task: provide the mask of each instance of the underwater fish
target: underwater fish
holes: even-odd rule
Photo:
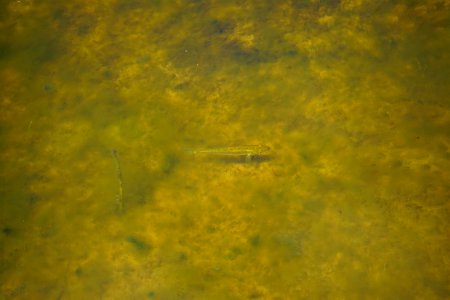
[[[251,161],[252,157],[258,157],[263,156],[268,154],[270,150],[270,147],[263,145],[244,145],[240,146],[234,146],[214,148],[208,148],[195,150],[191,151],[192,154],[196,154],[213,155],[223,157],[245,157],[246,162]]]

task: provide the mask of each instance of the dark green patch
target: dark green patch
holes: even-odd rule
[[[182,252],[181,252],[179,253],[178,254],[178,259],[180,262],[184,262],[188,260],[188,255],[186,253]]]
[[[299,154],[303,161],[303,162],[308,164],[309,165],[315,162],[315,160],[313,156],[312,157],[311,153],[304,152],[300,152]]]
[[[115,11],[118,12],[126,12],[130,10],[138,9],[138,8],[142,7],[142,0],[121,0],[116,2]]]
[[[61,21],[67,19],[67,14],[65,9],[60,7],[54,10],[52,16],[53,20],[57,21]]]
[[[151,291],[147,293],[147,298],[152,299],[154,299],[156,297],[156,293],[153,291]]]
[[[302,241],[303,237],[299,234],[297,235],[283,235],[275,236],[273,240],[274,245],[280,250],[284,257],[284,258],[288,259],[292,259],[297,257],[301,255],[302,251]]]
[[[92,26],[88,24],[83,24],[78,27],[77,34],[80,36],[84,36],[88,34],[91,30]]]
[[[333,8],[338,6],[339,5],[340,5],[341,0],[320,0],[320,4],[328,6],[333,7]]]
[[[170,175],[174,170],[179,163],[179,160],[177,156],[172,153],[170,153],[166,155],[163,166],[162,167],[162,172],[166,175]]]
[[[230,22],[215,20],[216,19],[212,20],[204,27],[205,33],[208,36],[212,35],[212,36],[216,35],[220,35],[228,32],[232,30],[234,26]]]
[[[28,201],[30,205],[34,205],[35,204],[41,200],[40,196],[34,193],[31,193],[29,196]]]
[[[7,43],[3,42],[0,41],[0,60],[1,60],[8,57],[11,53],[11,51],[10,47]]]
[[[141,56],[136,59],[136,63],[141,64],[145,64],[150,62],[151,60],[149,55],[143,55],[145,56]]]
[[[231,58],[238,63],[243,64],[254,64],[266,62],[271,60],[271,56],[256,48],[244,48],[236,43],[230,43],[226,48],[226,52],[230,53]]]
[[[116,13],[124,13],[128,12],[132,10],[141,9],[145,9],[153,7],[157,7],[159,6],[161,1],[159,0],[117,0],[116,4],[114,9]]]
[[[190,83],[188,82],[183,82],[178,84],[177,83],[174,87],[174,90],[179,90],[177,91],[184,90],[185,90],[190,87]]]
[[[308,200],[303,203],[303,207],[306,212],[311,213],[317,214],[322,212],[325,206],[323,201],[317,200]]]
[[[113,73],[111,71],[107,70],[102,73],[104,79],[108,80],[113,78]]]
[[[284,201],[286,198],[286,190],[282,189],[270,189],[264,190],[266,189],[262,189],[260,190],[255,192],[254,199],[255,201],[264,205],[268,205],[272,208],[275,209],[275,208],[283,206]]]
[[[261,292],[257,291],[252,291],[248,296],[249,299],[257,299],[263,297],[263,294]]]
[[[134,236],[128,236],[126,239],[134,248],[136,251],[141,252],[148,252],[150,249],[150,245],[148,244],[144,241]]]
[[[212,225],[211,225],[207,227],[207,232],[209,233],[213,233],[217,232],[217,227],[216,227]]]
[[[9,236],[13,233],[13,229],[11,227],[7,226],[6,226],[2,228],[2,232],[5,236]]]
[[[312,6],[312,1],[308,0],[300,0],[296,1],[293,1],[293,7],[296,9],[305,9]]]
[[[316,189],[321,192],[340,191],[342,191],[345,187],[345,185],[343,181],[337,178],[319,178],[317,181]]]
[[[401,159],[394,159],[391,163],[391,167],[394,168],[399,168],[403,166],[403,163]]]
[[[234,247],[232,248],[231,248],[227,256],[228,259],[233,260],[235,259],[243,253],[243,251],[238,247]]]
[[[55,90],[54,86],[50,83],[47,83],[43,85],[43,90],[48,93],[52,92],[56,91]]]
[[[60,43],[59,36],[55,37],[49,36],[42,36],[33,41],[29,44],[27,49],[34,58],[33,62],[37,65],[43,64],[48,62],[53,61],[61,56],[65,50],[63,46]]]
[[[54,24],[45,19],[31,19],[24,27],[23,32],[17,35],[15,39],[11,39],[8,47],[10,55],[14,55],[14,60],[19,63],[18,67],[33,72],[37,71],[42,65],[48,62],[53,61],[62,56],[66,50],[66,44],[62,42],[61,37],[66,33],[61,30],[54,30]]]
[[[297,56],[299,54],[297,50],[298,49],[290,48],[292,49],[287,49],[285,53],[287,55],[285,56],[292,57]]]
[[[252,236],[249,240],[249,244],[250,242],[251,246],[255,247],[259,247],[261,244],[261,239],[260,235],[256,235]]]
[[[98,91],[96,101],[88,102],[81,99],[78,101],[74,100],[69,102],[74,107],[67,107],[67,110],[77,110],[78,114],[83,116],[88,119],[93,121],[100,128],[108,126],[112,123],[116,124],[120,121],[122,126],[134,126],[131,124],[126,124],[126,121],[132,120],[128,117],[130,113],[127,106],[123,105],[123,100],[117,91],[113,88],[106,88]],[[137,131],[132,131],[128,130],[124,133],[129,134],[140,133]]]

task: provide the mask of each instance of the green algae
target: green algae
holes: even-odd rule
[[[21,0],[0,4],[0,107],[0,252],[0,292],[5,298],[67,299],[226,299],[407,298],[442,299],[449,295],[449,272],[442,263],[448,260],[448,158],[449,114],[448,110],[449,16],[446,1],[248,1],[201,1],[173,2],[134,0],[53,2]],[[184,149],[208,149],[212,145],[253,145],[270,144],[273,154],[250,161],[233,153],[207,160],[185,154]],[[124,212],[116,214],[118,183],[123,185]],[[109,149],[120,152],[120,177]]]
[[[132,245],[135,250],[141,253],[147,253],[151,248],[149,244],[143,240],[138,238],[134,236],[127,236],[126,239],[126,241]]]

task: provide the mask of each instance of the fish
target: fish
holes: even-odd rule
[[[207,148],[195,150],[191,151],[192,154],[205,155],[212,155],[221,157],[240,158],[245,158],[246,162],[251,161],[253,157],[261,157],[269,154],[271,147],[264,145],[242,145],[240,146],[233,146],[213,148]]]

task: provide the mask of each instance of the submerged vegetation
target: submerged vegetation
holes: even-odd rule
[[[450,296],[448,261],[450,240],[446,234],[450,219],[448,202],[450,112],[449,101],[450,3],[442,0],[410,1],[323,0],[293,1],[169,1],[119,0],[97,1],[77,0],[60,2],[21,0],[0,3],[0,193],[0,294],[7,299],[191,299],[405,298],[444,299]]]

